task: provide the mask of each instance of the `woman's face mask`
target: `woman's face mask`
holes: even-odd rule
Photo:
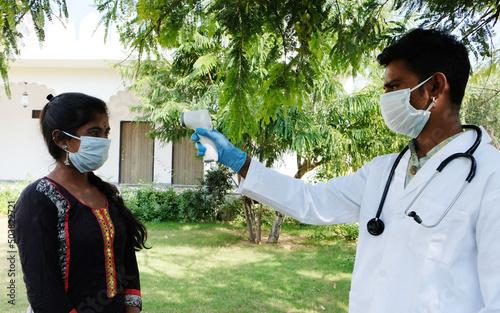
[[[94,171],[101,167],[104,164],[108,157],[108,153],[111,141],[110,139],[97,137],[85,136],[77,137],[70,134],[66,132],[62,131],[65,134],[71,137],[76,139],[81,140],[80,146],[78,151],[73,153],[67,150],[67,148],[64,150],[69,154],[69,158],[74,166],[82,173]]]
[[[433,77],[431,76],[413,88],[409,88],[390,92],[380,95],[380,104],[382,115],[387,126],[394,132],[416,138],[420,133],[426,124],[430,116],[429,110],[434,106],[434,100],[426,110],[416,110],[410,103],[410,96],[412,91],[416,90]]]

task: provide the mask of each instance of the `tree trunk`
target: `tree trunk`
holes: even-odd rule
[[[277,244],[279,239],[280,234],[283,221],[286,216],[286,215],[283,214],[277,211],[276,210],[276,215],[272,229],[267,241],[267,243],[273,243]]]
[[[263,208],[263,204],[259,203],[259,210],[257,218],[257,235],[256,242],[257,244],[261,244],[262,243],[262,239],[261,224]],[[253,201],[252,202],[253,204]]]
[[[241,196],[244,211],[247,224],[248,232],[249,236],[249,240],[252,244],[256,242],[256,235],[254,229],[255,220],[252,217],[252,210],[251,205],[248,200],[250,200],[245,196]]]

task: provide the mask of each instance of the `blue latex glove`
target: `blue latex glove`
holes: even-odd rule
[[[218,162],[222,164],[231,168],[234,172],[239,172],[242,167],[245,163],[247,155],[247,153],[243,152],[235,147],[225,136],[216,130],[212,130],[201,128],[197,128],[195,133],[191,136],[191,140],[197,142],[196,147],[198,150],[198,156],[204,156],[206,149],[207,148],[197,141],[201,138],[199,138],[198,134],[202,136],[206,137],[212,140],[217,147],[218,155]]]

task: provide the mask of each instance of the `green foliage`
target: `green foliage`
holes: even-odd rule
[[[127,76],[140,78],[134,87],[143,103],[136,109],[142,113],[144,119],[155,125],[152,135],[161,139],[175,141],[184,136],[186,131],[179,129],[177,119],[181,111],[207,107],[218,115],[218,126],[231,139],[242,147],[265,136],[269,129],[262,129],[281,116],[287,118],[287,108],[314,108],[314,93],[318,85],[337,84],[337,77],[349,73],[354,73],[373,60],[376,49],[382,47],[393,35],[402,31],[402,24],[386,17],[387,13],[377,1],[369,0],[347,1],[341,3],[323,0],[245,1],[216,0],[212,1],[178,1],[171,3],[153,3],[146,1],[138,1],[135,7],[128,1],[98,1],[98,8],[104,15],[104,20],[119,19],[121,38],[124,45],[141,54],[146,52],[160,62],[142,61],[123,71]],[[275,146],[275,150],[282,150],[286,147]]]
[[[493,139],[493,144],[500,150],[500,145],[498,138],[500,135],[500,88],[498,88],[500,81],[500,71],[498,57],[499,52],[496,51],[493,59],[478,64],[475,69],[475,73],[468,85],[461,111],[462,120],[466,123],[471,123],[483,126]]]
[[[172,189],[163,190],[157,189],[152,185],[146,185],[136,191],[134,196],[125,199],[127,205],[138,219],[142,221],[150,221],[157,222],[165,220],[177,221],[179,212],[178,205],[179,200],[176,192]]]
[[[293,227],[299,230],[303,228],[307,230],[305,235],[310,238],[314,240],[319,241],[330,240],[336,238],[340,239],[343,241],[352,242],[357,241],[359,234],[359,223],[348,223],[342,224],[314,226],[303,224],[296,220],[291,218],[287,218],[283,224],[283,228],[286,229]]]
[[[202,190],[206,197],[212,208],[214,217],[217,218],[222,208],[225,204],[227,200],[227,196],[229,191],[233,188],[232,181],[230,176],[229,169],[223,166],[218,164],[216,168],[207,171],[204,177],[202,184]]]
[[[182,192],[179,196],[179,208],[178,217],[180,221],[185,222],[205,221],[211,218],[209,204],[205,197],[203,192],[189,189]]]
[[[498,1],[489,0],[397,0],[393,2],[395,9],[405,12],[407,16],[418,16],[417,20],[420,26],[430,28],[442,28],[460,35],[464,42],[476,56],[491,56],[493,51],[493,46],[491,40],[494,33],[493,28],[497,22],[500,14],[500,7]]]
[[[6,84],[5,87],[6,93],[10,98],[10,90],[8,86],[8,61],[20,53],[18,44],[18,40],[22,38],[22,33],[18,30],[19,26],[25,19],[30,14],[34,29],[38,38],[42,42],[45,38],[45,27],[46,19],[51,21],[54,16],[61,17],[68,17],[66,4],[66,0],[38,0],[34,1],[22,0],[0,0],[1,15],[0,16],[0,27],[1,31],[0,40],[0,76]],[[58,8],[54,11],[54,4]]]
[[[4,182],[0,184],[0,214],[8,214],[8,208],[9,202],[16,202],[20,195],[22,191],[28,184],[28,183],[21,182],[9,183]]]
[[[318,145],[316,155],[323,155],[328,159],[318,162],[314,180],[327,180],[333,177],[341,176],[357,170],[367,162],[377,156],[398,151],[408,142],[408,138],[394,133],[387,128],[380,113],[379,104],[379,92],[377,87],[369,86],[359,93],[355,93],[340,99],[328,105],[326,110],[317,116],[326,120],[319,124],[326,125],[323,129],[325,140],[323,145]]]
[[[239,217],[244,217],[244,215],[241,200],[239,196],[235,197],[227,197],[226,199],[219,209],[217,213],[217,220],[224,221],[235,221]]]
[[[358,237],[359,233],[359,224],[357,223],[346,223],[348,224],[344,224],[332,225],[328,227],[331,231],[334,236],[337,236],[345,240],[350,241],[356,241]]]
[[[221,218],[234,218],[236,213],[233,202],[228,203],[227,198],[228,191],[232,188],[227,170],[220,167],[208,171],[205,179],[200,187],[195,189],[187,189],[177,193],[173,188],[162,189],[158,188],[153,185],[145,185],[137,189],[124,188],[122,193],[127,205],[137,218],[143,221],[159,222],[165,221],[193,222],[223,220]]]

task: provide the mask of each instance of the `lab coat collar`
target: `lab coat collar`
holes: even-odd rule
[[[438,151],[435,155],[430,158],[411,180],[404,189],[404,178],[405,180],[410,155],[409,150],[404,156],[397,168],[395,178],[395,182],[402,190],[400,194],[402,198],[410,194],[427,182],[436,171],[437,168],[441,162],[451,155],[458,152],[465,152],[472,145],[476,138],[476,132],[473,130],[467,131],[453,140]],[[488,144],[493,140],[491,138],[487,133],[482,126],[480,126],[482,133],[482,138],[480,146]]]

